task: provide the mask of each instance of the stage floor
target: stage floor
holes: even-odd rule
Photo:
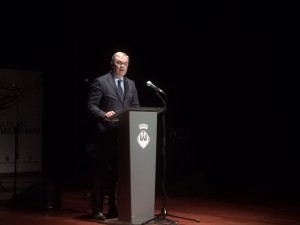
[[[153,216],[161,214],[163,208],[167,211],[168,215],[161,219],[152,221],[150,224],[191,224],[214,225],[296,225],[300,224],[300,214],[299,201],[293,201],[293,197],[289,198],[273,198],[269,195],[265,195],[252,192],[241,192],[228,188],[224,188],[222,192],[213,192],[203,195],[194,196],[190,195],[189,191],[178,193],[173,192],[168,195],[160,195],[155,198],[155,211]],[[0,209],[0,225],[91,225],[96,223],[109,224],[124,224],[116,219],[103,222],[92,220],[90,217],[90,199],[85,188],[68,185],[62,187],[60,191],[61,200],[60,207],[53,207],[55,204],[48,208],[34,208],[30,207],[26,208],[13,207],[6,203],[12,200],[3,200]],[[45,188],[44,184],[39,184],[39,188],[50,193],[52,189]],[[33,189],[29,193],[32,195],[37,194]]]

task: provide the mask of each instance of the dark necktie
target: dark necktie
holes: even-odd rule
[[[124,98],[124,93],[121,85],[122,81],[120,78],[118,81],[118,91],[120,96],[123,102]]]

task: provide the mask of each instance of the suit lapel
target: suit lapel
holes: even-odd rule
[[[127,95],[129,90],[129,86],[128,81],[125,76],[123,80],[124,88],[124,101],[128,95]]]

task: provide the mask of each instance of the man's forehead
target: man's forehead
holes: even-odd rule
[[[128,56],[123,54],[121,55],[122,54],[118,54],[115,56],[115,60],[128,61]]]

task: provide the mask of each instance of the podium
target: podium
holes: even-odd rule
[[[152,218],[153,218],[155,209],[155,184],[156,162],[157,130],[157,115],[164,110],[163,108],[141,107],[136,108],[131,108],[118,112],[108,120],[119,120],[119,140],[120,145],[119,154],[119,168],[118,191],[118,221],[128,224],[139,224]]]

